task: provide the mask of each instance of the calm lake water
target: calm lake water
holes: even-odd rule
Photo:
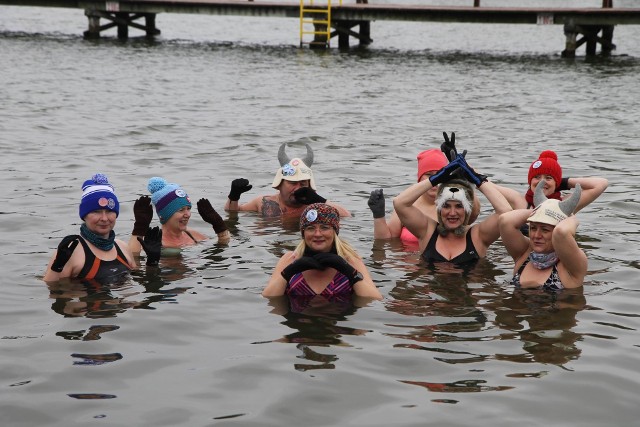
[[[364,50],[316,52],[298,49],[298,20],[161,14],[156,21],[163,35],[152,42],[136,35],[124,42],[115,40],[115,31],[97,42],[81,39],[87,23],[82,10],[0,7],[0,218],[3,296],[0,300],[0,426],[384,426],[530,425],[637,426],[640,382],[639,206],[638,202],[640,27],[617,27],[613,39],[619,48],[611,58],[560,58],[565,41],[561,26],[499,26],[372,22],[373,45]],[[278,147],[286,141],[290,155],[304,154],[303,141],[313,144],[319,193],[351,210],[354,216],[343,221],[341,235],[357,247],[385,299],[363,307],[338,306],[290,312],[285,300],[271,303],[259,295],[280,255],[300,239],[296,230],[251,214],[225,215],[234,237],[228,248],[209,243],[185,250],[180,257],[163,260],[160,274],[135,271],[124,284],[95,288],[65,284],[47,286],[40,279],[50,255],[64,235],[77,233],[80,184],[98,170],[108,175],[123,205],[115,231],[126,240],[133,224],[132,201],[145,192],[148,178],[157,174],[182,185],[194,200],[207,196],[221,213],[233,178],[248,177],[255,187],[242,198],[271,193]],[[589,273],[583,290],[555,295],[516,291],[510,284],[512,264],[499,243],[470,274],[425,269],[398,241],[375,241],[367,197],[373,188],[384,188],[389,212],[392,198],[415,179],[417,152],[440,145],[443,131],[454,131],[472,166],[504,185],[524,191],[528,165],[543,149],[555,149],[566,176],[605,176],[610,188],[580,214],[579,243],[589,256]],[[196,213],[192,227],[212,232]]]

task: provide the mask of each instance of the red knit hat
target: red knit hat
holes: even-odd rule
[[[528,184],[530,185],[533,178],[538,175],[549,175],[553,177],[556,183],[556,186],[559,186],[562,178],[562,169],[557,160],[558,158],[556,153],[551,150],[546,150],[539,154],[539,158],[532,163],[529,169],[528,176]]]
[[[417,158],[418,162],[418,169],[417,180],[419,181],[424,174],[429,171],[438,171],[449,163],[445,155],[440,150],[436,149],[429,149],[431,150],[426,150],[418,154]]]

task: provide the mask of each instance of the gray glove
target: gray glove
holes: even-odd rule
[[[370,196],[368,200],[368,205],[373,214],[374,219],[379,218],[385,218],[385,202],[383,193],[383,189],[377,189],[370,192]]]

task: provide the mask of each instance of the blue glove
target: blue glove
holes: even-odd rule
[[[452,179],[456,178],[456,173],[460,167],[458,160],[458,158],[462,158],[464,161],[464,158],[459,155],[456,159],[445,166],[441,169],[434,175],[430,176],[429,179],[431,183],[434,187],[437,185],[448,182]]]
[[[487,176],[479,173],[474,170],[471,166],[469,166],[464,157],[464,155],[458,155],[454,161],[458,164],[466,179],[472,183],[476,185],[476,187],[480,187],[483,183],[487,181]]]

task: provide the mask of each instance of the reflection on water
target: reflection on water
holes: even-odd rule
[[[184,263],[181,254],[172,256],[165,256],[158,267],[145,267],[133,271],[123,277],[106,282],[99,282],[95,280],[64,280],[57,282],[47,283],[50,298],[55,300],[51,306],[53,311],[66,317],[108,318],[115,317],[129,309],[154,309],[153,305],[162,302],[175,302],[176,296],[187,291],[190,287],[175,287],[175,282],[182,280],[193,274],[195,270]]]
[[[343,336],[358,335],[365,335],[369,331],[343,326],[338,323],[348,321],[348,318],[356,313],[358,306],[367,303],[364,299],[353,296],[339,296],[328,298],[319,295],[315,296],[282,296],[269,299],[269,304],[272,308],[271,313],[283,316],[286,320],[280,323],[295,331],[272,342],[294,343],[301,352],[299,358],[317,363],[294,363],[294,369],[301,371],[320,369],[335,369],[335,364],[338,360],[337,356],[317,351],[313,347],[330,348],[334,346],[349,346],[348,342],[343,340]]]
[[[586,300],[583,294],[583,288],[564,290],[558,293],[548,293],[543,291],[526,289],[517,289],[509,296],[499,301],[499,306],[494,302],[492,308],[495,312],[495,325],[510,332],[502,333],[500,339],[518,339],[522,342],[525,353],[508,355],[504,354],[496,355],[498,359],[522,363],[538,362],[559,365],[564,365],[580,356],[581,352],[577,344],[582,338],[581,334],[573,331],[577,324],[576,315],[587,307]]]

